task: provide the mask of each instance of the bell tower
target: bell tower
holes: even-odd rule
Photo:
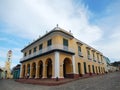
[[[5,64],[5,71],[6,69],[5,73],[7,74],[5,74],[6,78],[11,78],[11,68],[10,70],[11,65],[12,55],[12,51],[10,49],[7,54],[7,58]]]

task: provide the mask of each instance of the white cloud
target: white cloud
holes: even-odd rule
[[[14,27],[14,28],[7,32],[16,34],[22,37],[31,39],[35,38],[39,36],[39,34],[42,35],[47,31],[45,30],[50,30],[57,24],[61,25],[59,26],[69,31],[70,30],[72,31],[75,36],[79,39],[88,43],[92,43],[94,41],[99,40],[102,34],[102,33],[99,27],[94,25],[91,25],[88,20],[91,12],[89,11],[87,7],[83,6],[85,5],[80,2],[79,4],[79,8],[73,1],[74,0],[22,0],[18,1],[14,0],[11,1],[7,0],[7,3],[6,1],[2,3],[1,3],[0,7],[4,9],[0,11],[2,19],[6,22],[12,27]],[[96,37],[98,38],[95,38]]]
[[[102,52],[104,52],[104,54],[110,58],[111,58],[111,61],[118,60],[120,61],[120,57],[119,52],[120,54],[120,47],[119,49],[120,45],[120,25],[119,27],[120,23],[120,11],[119,13],[120,7],[120,1],[116,0],[115,2],[110,4],[107,8],[105,13],[106,15],[106,17],[102,17],[99,21],[98,19],[98,24],[101,29],[102,27],[102,29],[104,32],[104,34],[101,40],[96,43],[96,47],[100,49],[101,49]]]
[[[111,52],[109,52],[109,55],[113,56],[114,58],[118,58],[120,61],[120,54],[119,56],[120,50],[119,46],[120,48],[120,26],[117,27],[116,25],[116,29],[115,27],[113,33],[110,37],[111,42],[109,42],[109,45],[105,48],[111,48]]]
[[[120,51],[119,47],[120,43],[119,44],[120,38],[120,26],[119,28],[120,23],[119,2],[116,1],[116,3],[112,3],[107,8],[105,13],[107,13],[106,17],[101,18],[96,22],[98,22],[98,26],[96,25],[90,24],[89,19],[92,13],[93,12],[90,12],[88,7],[84,6],[84,4],[80,2],[77,4],[74,3],[73,0],[18,0],[3,0],[5,1],[0,1],[0,19],[7,23],[10,27],[10,28],[5,30],[4,32],[10,33],[14,35],[18,35],[18,36],[29,39],[34,39],[38,37],[39,35],[43,35],[46,31],[47,30],[51,30],[57,23],[62,28],[67,30],[71,30],[74,36],[83,41],[89,44],[92,44],[106,55],[112,58],[120,58],[119,55]],[[15,50],[14,59],[15,60],[19,60],[22,56],[18,54],[15,53],[20,51],[18,50],[19,51]],[[95,44],[92,42],[96,42],[96,44]]]

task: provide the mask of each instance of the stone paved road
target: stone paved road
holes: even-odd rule
[[[55,86],[46,86],[36,85],[26,84],[22,84],[18,82],[16,82],[13,80],[0,80],[0,90],[120,90],[120,72],[113,72],[115,73],[111,73],[106,75],[97,76],[90,78],[82,79],[68,83],[63,85]]]

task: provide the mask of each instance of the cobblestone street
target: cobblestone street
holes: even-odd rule
[[[87,78],[74,81],[73,81],[69,83],[57,86],[48,86],[36,85],[28,84],[24,84],[17,82],[16,82],[13,80],[0,80],[0,90],[120,90],[120,72],[113,72],[115,73],[110,73],[105,75],[97,76],[91,78]]]

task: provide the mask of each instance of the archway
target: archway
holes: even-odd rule
[[[46,71],[47,75],[47,78],[51,78],[52,76],[52,60],[50,58],[46,60],[47,69],[46,67],[47,71],[47,73]]]
[[[65,58],[64,60],[63,69],[63,76],[66,78],[71,77],[71,75],[73,71],[72,66],[72,62],[69,58]]]
[[[78,73],[80,77],[82,75],[81,70],[81,63],[78,63]]]
[[[92,65],[93,74],[95,74],[95,72],[94,65]]]
[[[36,65],[35,61],[32,65],[32,77],[35,78],[36,74]]]
[[[92,66],[88,65],[89,74],[91,74],[91,67]]]
[[[43,74],[43,62],[41,61],[39,61],[39,77],[42,78]]]
[[[96,72],[98,75],[98,70],[96,65]]]
[[[98,67],[99,71],[99,75],[101,73],[100,66]]]
[[[29,78],[30,74],[30,64],[27,64],[27,78]]]
[[[84,67],[84,74],[87,74],[86,62],[83,63]]]

